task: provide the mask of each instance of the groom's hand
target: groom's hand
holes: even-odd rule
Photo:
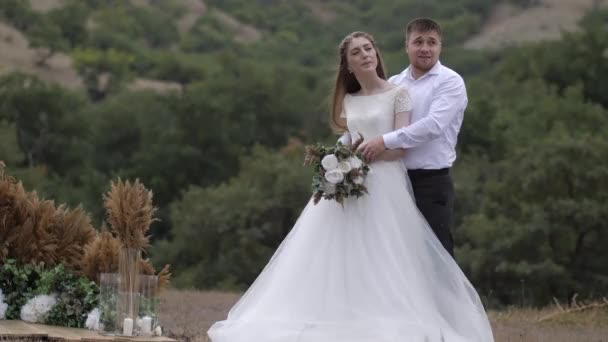
[[[386,147],[383,140],[382,135],[369,141],[362,143],[356,151],[360,151],[365,161],[369,163],[377,159],[380,154],[386,150]]]

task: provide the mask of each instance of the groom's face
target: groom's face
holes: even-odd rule
[[[441,50],[441,36],[435,31],[429,31],[425,32],[413,31],[408,35],[408,39],[406,43],[406,51],[411,64],[417,71],[424,72],[428,71],[437,63]]]

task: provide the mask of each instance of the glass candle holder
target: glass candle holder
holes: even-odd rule
[[[144,336],[153,336],[155,328],[159,325],[157,312],[159,301],[157,285],[158,287],[158,277],[154,275],[140,275],[139,280],[139,308],[137,324],[137,334]]]
[[[117,301],[120,285],[120,276],[116,273],[102,273],[99,275],[100,287],[99,298],[100,320],[100,333],[104,335],[116,335],[118,327],[117,306]]]

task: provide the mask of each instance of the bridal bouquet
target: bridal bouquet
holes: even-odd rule
[[[365,179],[369,171],[369,167],[363,162],[361,156],[355,152],[357,148],[363,140],[361,139],[351,146],[344,145],[339,142],[334,146],[327,147],[319,143],[305,147],[305,156],[304,165],[312,165],[315,172],[312,181],[314,203],[317,204],[322,198],[330,200],[333,199],[342,204],[345,198],[351,196],[359,197],[368,192],[364,184]]]

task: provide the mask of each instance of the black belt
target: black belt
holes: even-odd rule
[[[445,168],[441,169],[416,169],[408,170],[408,175],[411,177],[428,177],[442,175],[448,175],[450,170],[450,168]]]

